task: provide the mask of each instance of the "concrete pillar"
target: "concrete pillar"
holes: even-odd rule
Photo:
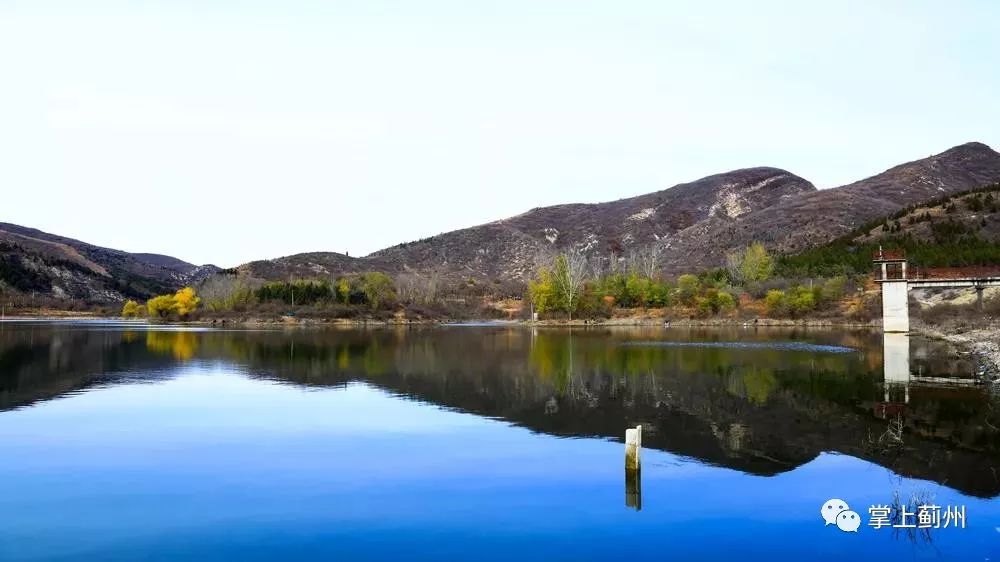
[[[980,286],[976,286],[977,302],[977,310],[981,313],[983,310],[983,299],[984,287]]]
[[[883,263],[880,264],[881,268],[881,279],[883,280],[887,279],[887,264],[883,262]]]
[[[640,465],[641,433],[642,427],[639,425],[634,428],[626,429],[625,444],[625,471],[626,505],[637,510],[641,510],[641,476]]]
[[[882,281],[883,332],[909,332],[908,300],[908,284],[906,280]]]
[[[626,472],[631,471],[638,471],[640,467],[641,433],[641,424],[633,429],[626,429],[625,446],[625,464]]]

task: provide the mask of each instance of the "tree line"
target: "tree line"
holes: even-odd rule
[[[143,306],[131,298],[124,303],[121,314],[125,318],[138,318],[146,316],[152,319],[166,320],[175,319],[187,319],[197,310],[201,303],[201,299],[192,287],[185,287],[172,294],[161,295],[150,298]]]
[[[560,253],[538,269],[527,290],[527,298],[538,315],[564,314],[569,319],[576,317],[609,317],[615,308],[675,308],[683,312],[703,317],[728,314],[740,307],[742,300],[771,316],[800,317],[824,306],[832,305],[844,297],[850,283],[848,277],[840,275],[803,284],[775,276],[776,261],[761,243],[755,242],[726,256],[726,267],[707,270],[699,274],[684,274],[672,279],[663,277],[654,256],[653,266],[646,268],[647,260],[630,260],[626,270],[609,272],[591,266],[585,256],[577,252]]]

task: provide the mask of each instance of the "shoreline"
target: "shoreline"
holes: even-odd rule
[[[881,321],[860,321],[833,319],[783,319],[759,318],[747,320],[732,318],[689,319],[667,320],[661,317],[626,317],[606,319],[576,319],[572,320],[556,319],[542,320],[474,318],[416,319],[401,318],[385,319],[322,319],[283,317],[250,318],[234,319],[202,319],[186,322],[171,323],[208,326],[231,325],[256,327],[265,326],[303,327],[344,326],[405,326],[409,325],[498,326],[555,327],[765,327],[842,328],[881,328]]]
[[[929,325],[917,319],[913,324],[913,332],[923,336],[948,342],[959,348],[963,349],[977,358],[980,364],[978,375],[984,378],[984,382],[1000,382],[1000,325],[995,323],[970,329],[954,325]]]
[[[476,325],[492,326],[569,327],[742,327],[865,328],[881,328],[881,321],[861,321],[831,318],[778,319],[770,318],[738,319],[734,318],[678,319],[666,319],[662,317],[640,316],[603,319],[550,319],[546,320],[467,318],[442,318],[436,319],[395,317],[390,319],[360,318],[301,318],[285,316],[277,317],[201,318],[195,320],[162,322],[86,313],[51,311],[39,311],[39,314],[5,316],[7,321],[30,321],[101,320],[152,324],[150,325],[233,326],[259,327],[263,326],[286,327],[369,326]]]

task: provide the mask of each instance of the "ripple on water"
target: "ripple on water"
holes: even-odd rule
[[[856,352],[854,348],[842,346],[818,344],[803,342],[741,342],[737,341],[727,342],[691,342],[669,341],[634,341],[621,344],[628,346],[671,347],[712,348],[739,349],[759,349],[789,351],[815,352],[826,353],[847,353]]]

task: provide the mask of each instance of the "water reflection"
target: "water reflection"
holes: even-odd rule
[[[504,420],[547,434],[621,439],[625,427],[644,425],[643,445],[754,474],[775,475],[803,465],[827,451],[871,460],[901,475],[929,479],[970,494],[989,498],[1000,494],[1000,483],[993,469],[1000,455],[1000,439],[992,416],[996,400],[985,387],[941,383],[960,380],[974,369],[942,344],[891,334],[781,330],[607,329],[578,331],[510,328],[443,328],[267,332],[154,330],[34,325],[8,327],[0,336],[0,409],[16,408],[93,386],[167,378],[178,363],[220,363],[255,377],[308,386],[342,386],[360,380],[405,397]],[[898,423],[904,436],[900,447],[879,447],[873,437],[886,433],[890,423]],[[626,504],[641,508],[641,487],[638,478],[626,484]]]
[[[641,470],[631,470],[625,469],[625,505],[637,511],[641,511],[642,507],[642,497]]]
[[[911,379],[910,364],[910,342],[908,334],[892,333],[885,333],[883,337],[884,377],[884,402],[876,413],[884,419],[899,414],[902,410],[905,404],[909,402],[909,387]]]

